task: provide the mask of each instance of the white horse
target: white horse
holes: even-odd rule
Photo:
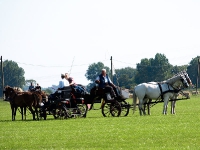
[[[143,107],[144,104],[149,100],[155,99],[153,100],[161,99],[164,101],[163,112],[163,114],[167,114],[167,107],[169,99],[174,99],[176,98],[178,93],[181,89],[181,87],[185,88],[189,87],[189,84],[191,84],[191,81],[187,73],[186,72],[182,72],[178,74],[167,80],[160,83],[155,82],[143,83],[140,84],[135,87],[133,93],[133,97],[134,111],[136,108],[136,100],[138,96],[139,102],[139,111],[140,115],[144,114],[145,116],[145,110]]]

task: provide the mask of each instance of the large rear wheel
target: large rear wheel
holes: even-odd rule
[[[67,107],[62,106],[58,106],[60,107],[54,109],[53,111],[53,115],[55,119],[59,119],[58,118],[62,119],[66,119],[70,117],[66,108]]]
[[[128,103],[124,100],[120,102],[121,108],[121,116],[127,116],[129,114],[130,104]]]
[[[121,106],[119,102],[117,101],[113,103],[111,103],[110,108],[110,112],[113,117],[119,117],[121,113]]]
[[[119,102],[115,101],[110,103],[104,102],[103,101],[102,108],[102,113],[104,117],[107,117],[111,115],[111,116],[115,117],[119,117],[121,113],[121,107]]]
[[[77,104],[77,110],[80,114],[81,117],[86,117],[88,109],[87,105],[85,104]]]

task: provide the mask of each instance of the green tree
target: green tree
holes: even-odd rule
[[[136,70],[136,69],[130,67],[126,67],[121,69],[116,69],[115,72],[114,77],[113,75],[114,81],[113,80],[114,84],[119,86],[122,87],[129,89],[133,88],[135,84],[135,76],[137,71]]]
[[[108,76],[110,73],[110,68],[106,66],[103,66],[105,65],[101,62],[97,62],[99,63],[94,63],[90,65],[89,66],[87,70],[85,75],[88,80],[93,83],[98,75],[101,74],[101,70],[104,69],[106,69]]]
[[[172,74],[176,74],[182,71],[187,70],[188,65],[184,65],[180,66],[174,65],[176,66],[173,66],[172,70]]]
[[[150,60],[146,58],[142,59],[140,63],[138,63],[136,68],[137,70],[137,72],[135,76],[135,82],[138,84],[143,82],[147,82],[150,81],[150,76],[148,76],[149,69],[151,64],[150,65]]]
[[[52,92],[50,89],[47,88],[43,90],[45,93],[49,95],[53,93]]]
[[[192,81],[192,83],[196,85],[197,79],[197,75],[198,71],[197,73],[198,67],[198,59],[200,59],[200,56],[196,56],[198,57],[193,58],[190,62],[187,68],[187,73],[188,73],[190,78]],[[198,81],[198,87],[200,87],[200,78]]]
[[[170,64],[168,60],[164,54],[159,54],[158,52],[155,56],[155,58],[151,58],[149,59],[145,58],[141,60],[141,63],[138,63],[137,66],[137,73],[135,77],[135,82],[138,84],[144,82],[148,82],[152,81],[159,82],[169,78],[172,76],[171,70],[173,66]]]
[[[31,79],[28,80],[25,80],[25,86],[23,88],[24,91],[28,91],[29,87],[31,84],[32,82],[34,86],[35,86],[37,82],[35,80]]]
[[[13,61],[5,60],[3,63],[4,79],[4,84],[5,86],[8,85],[12,87],[18,87],[23,88],[23,87],[25,84],[25,79],[24,75],[25,73],[23,68],[19,67],[17,63]],[[2,86],[1,84],[0,91],[2,91]],[[2,95],[2,93],[0,93],[1,97]],[[1,76],[0,78],[1,80]]]
[[[94,63],[88,66],[88,68],[85,75],[86,77],[91,83],[88,84],[87,89],[89,90],[95,85],[94,82],[98,75],[101,74],[101,70],[104,69],[106,69],[108,76],[110,73],[110,68],[106,66],[101,62],[97,62],[99,63]]]

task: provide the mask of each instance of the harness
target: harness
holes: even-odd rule
[[[177,89],[172,86],[172,88],[175,90],[171,90],[169,86],[170,85],[166,83],[168,87],[168,90],[167,90],[163,92],[161,84],[163,83],[157,82],[158,85],[161,93],[162,94],[158,97],[161,97],[162,101],[163,99],[163,95],[166,93],[171,92],[178,93],[182,90],[181,89]]]

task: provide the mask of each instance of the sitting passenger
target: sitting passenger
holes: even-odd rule
[[[83,86],[79,84],[76,84],[73,78],[68,76],[70,75],[67,73],[65,73],[65,79],[69,82],[69,86],[70,85],[74,88],[77,93],[84,95],[86,92],[87,94],[87,92],[85,88],[83,88]]]
[[[65,78],[69,83],[69,85],[76,85],[76,84],[73,78],[68,76],[70,75],[67,73],[65,73]]]
[[[39,86],[38,82],[36,88],[35,86],[35,91],[41,91],[41,86]]]
[[[61,74],[61,81],[59,81],[58,89],[60,90],[64,90],[62,89],[66,86],[69,86],[69,84],[65,79],[65,75],[63,74]]]
[[[35,88],[32,82],[31,81],[31,85],[29,87],[28,91],[31,91],[29,92],[35,91]]]
[[[64,90],[64,87],[69,86],[69,84],[65,79],[65,75],[63,74],[61,74],[61,81],[59,81],[58,90]],[[63,93],[65,92],[61,92],[61,96],[62,98],[64,94]],[[59,95],[59,93],[58,92],[54,93]]]

